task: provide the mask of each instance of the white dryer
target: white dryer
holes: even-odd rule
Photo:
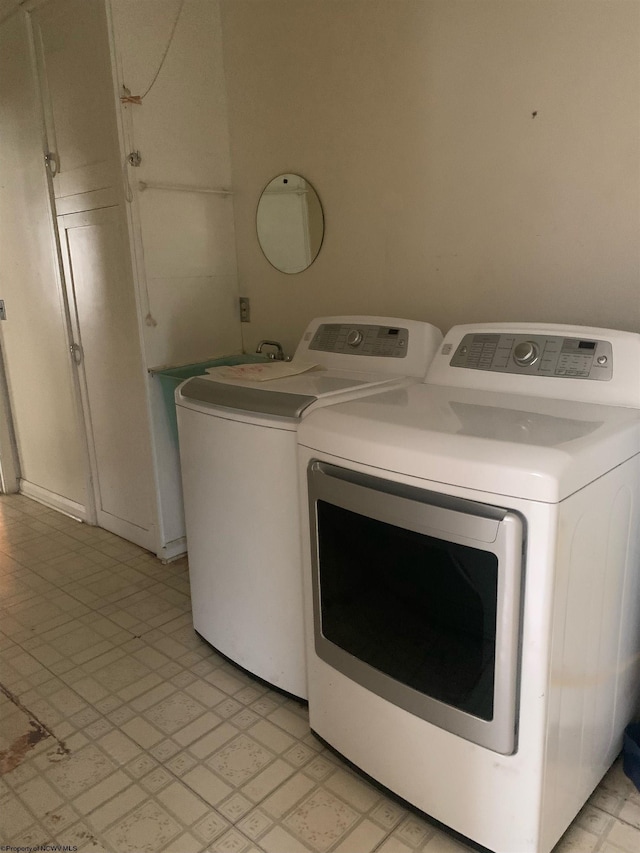
[[[623,729],[638,710],[640,638],[640,335],[603,329],[525,324],[458,326],[448,333],[423,382],[311,413],[298,432],[303,518],[310,724],[315,732],[363,771],[445,825],[497,853],[549,853],[620,751]]]
[[[316,318],[308,326],[290,364],[313,362],[319,366],[314,370],[267,382],[239,379],[192,378],[176,389],[176,401],[194,627],[205,639],[234,662],[273,685],[296,696],[306,698],[306,682],[296,456],[296,434],[299,423],[312,409],[422,378],[443,336],[429,323],[380,317],[344,316]]]

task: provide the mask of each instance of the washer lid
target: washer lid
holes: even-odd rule
[[[184,382],[176,391],[176,404],[201,410],[213,407],[219,407],[244,413],[299,419],[310,406],[318,401],[331,402],[335,399],[346,398],[367,393],[368,389],[407,382],[404,376],[369,372],[319,368],[307,372],[263,382],[241,379],[213,379],[208,376],[195,377]]]
[[[299,418],[304,410],[318,399],[314,396],[273,391],[217,382],[206,378],[194,377],[183,384],[180,389],[182,399],[246,412],[268,414],[292,418]]]
[[[314,450],[382,470],[499,495],[556,503],[640,452],[640,410],[454,388],[416,384],[314,411],[303,420],[298,433],[298,443]]]

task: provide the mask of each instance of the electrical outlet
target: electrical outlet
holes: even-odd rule
[[[245,297],[239,297],[240,315],[240,321],[246,323],[250,322],[250,302],[249,298]]]

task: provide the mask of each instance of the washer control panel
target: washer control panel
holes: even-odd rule
[[[345,355],[349,354],[374,357],[404,358],[407,354],[409,339],[409,330],[405,328],[387,326],[363,324],[322,324],[318,328],[309,346],[309,350],[317,350]]]
[[[466,334],[455,351],[450,363],[451,367],[459,367],[496,372],[566,378],[600,380],[610,380],[613,374],[612,347],[610,341],[529,334]]]

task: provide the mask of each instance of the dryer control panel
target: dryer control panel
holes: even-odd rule
[[[527,334],[509,334],[479,333],[465,335],[456,349],[450,362],[451,367],[459,367],[494,372],[576,379],[611,380],[613,373],[612,345],[609,341],[581,338]]]
[[[391,358],[403,358],[407,355],[409,340],[409,330],[406,328],[369,324],[326,323],[319,326],[309,346],[309,350],[337,353],[343,355],[355,355]]]

